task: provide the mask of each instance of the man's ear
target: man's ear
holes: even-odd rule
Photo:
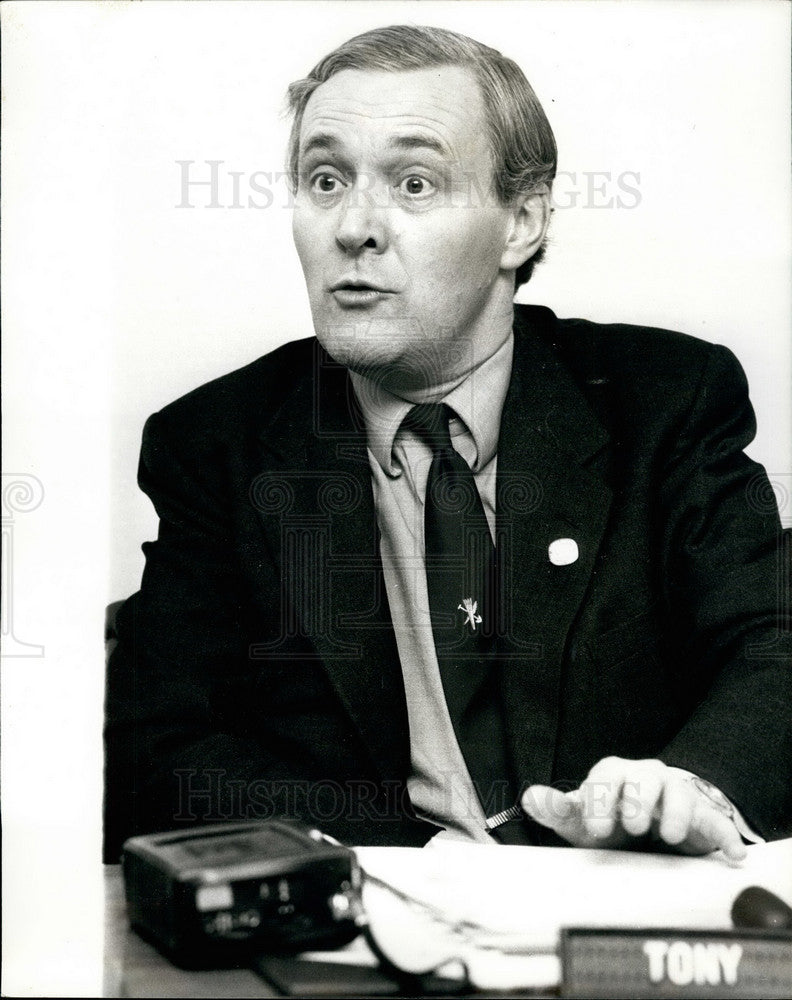
[[[514,201],[511,214],[511,224],[501,261],[501,269],[506,270],[516,270],[529,259],[534,256],[541,246],[546,234],[552,210],[549,187],[543,183],[528,195],[519,197]]]

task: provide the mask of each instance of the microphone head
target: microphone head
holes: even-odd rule
[[[736,928],[753,928],[765,930],[792,930],[792,908],[772,892],[762,887],[752,886],[742,891],[735,899],[731,911],[732,922]]]

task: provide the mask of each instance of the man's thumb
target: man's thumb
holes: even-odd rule
[[[545,826],[556,830],[567,825],[575,809],[575,802],[562,792],[549,786],[533,785],[526,789],[521,798],[521,807],[531,819]]]

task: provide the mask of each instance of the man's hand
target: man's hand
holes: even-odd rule
[[[554,830],[560,837],[577,847],[625,848],[642,838],[648,841],[662,841],[681,854],[700,855],[721,849],[729,860],[739,862],[746,857],[746,849],[732,819],[695,786],[689,774],[653,759],[635,760],[608,756],[595,765],[579,789],[565,793],[550,787],[538,785],[530,786],[522,796],[521,807],[535,821]]]

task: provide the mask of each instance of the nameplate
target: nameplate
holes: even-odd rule
[[[571,998],[699,998],[792,998],[792,933],[779,931],[735,931],[647,930],[568,928],[562,930],[562,995]]]

